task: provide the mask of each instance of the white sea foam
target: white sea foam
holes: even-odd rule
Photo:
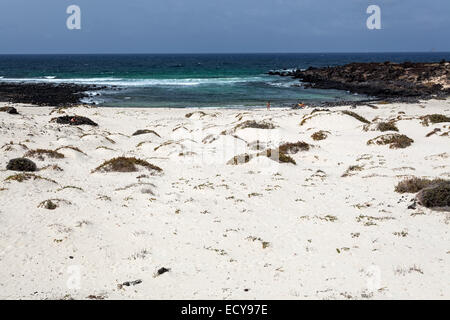
[[[81,78],[59,79],[48,76],[43,78],[9,78],[3,79],[3,81],[10,82],[42,83],[53,83],[58,84],[63,83],[86,84],[92,84],[110,86],[137,87],[154,87],[161,86],[159,87],[174,86],[195,86],[211,84],[218,85],[227,85],[237,83],[264,81],[262,77],[232,78],[210,78],[176,79],[137,79],[115,78]]]

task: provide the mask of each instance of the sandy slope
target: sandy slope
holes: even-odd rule
[[[434,113],[450,115],[450,100],[425,102],[417,105],[378,105],[379,109],[363,107],[353,110],[370,120],[401,119],[396,123],[402,133],[415,140],[411,147],[395,150],[385,146],[368,146],[366,141],[384,133],[363,130],[364,124],[349,116],[340,113],[345,107],[317,113],[300,127],[300,121],[313,110],[255,110],[205,110],[205,116],[197,112],[187,119],[184,115],[197,110],[76,108],[65,110],[67,114],[85,115],[100,124],[97,128],[63,126],[48,121],[58,115],[49,108],[17,107],[21,115],[15,116],[0,111],[0,298],[60,299],[65,298],[84,299],[91,295],[101,298],[187,299],[279,299],[450,298],[450,260],[449,213],[432,211],[423,208],[407,209],[414,195],[394,193],[395,184],[406,176],[450,178],[450,152],[449,123],[424,126],[418,117]],[[22,156],[29,149],[55,149],[62,146],[76,146],[85,154],[69,149],[61,149],[65,159],[33,159],[40,168],[56,164],[62,171],[49,168],[36,173],[53,181],[4,182],[13,172],[5,170],[8,160]],[[235,155],[255,152],[247,146],[256,140],[274,146],[282,142],[304,141],[315,145],[311,150],[292,155],[298,164],[280,164],[262,156],[238,166],[225,164]],[[147,172],[127,173],[90,173],[104,161],[122,155],[140,157],[162,168],[163,175],[151,175]],[[232,133],[232,127],[246,120],[271,121],[278,129],[242,129]],[[52,211],[37,206],[46,199],[60,199],[58,208]],[[329,137],[322,141],[312,141],[311,134],[319,130],[329,130]],[[136,129],[154,129],[161,137],[152,134],[131,136]],[[350,165],[360,165],[364,169],[342,177]],[[143,283],[119,288],[117,284],[140,279]],[[160,267],[170,268],[170,272],[154,277]],[[425,136],[436,127],[442,131],[430,137]]]

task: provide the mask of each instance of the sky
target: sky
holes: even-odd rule
[[[450,51],[450,0],[238,0],[0,0],[0,54],[65,53],[256,53],[271,52],[408,52]],[[69,30],[66,26],[66,21],[69,16],[66,12],[69,5],[78,5],[81,10],[81,30]],[[369,15],[366,11],[369,5],[378,5],[381,10],[381,30],[369,30],[365,24]]]

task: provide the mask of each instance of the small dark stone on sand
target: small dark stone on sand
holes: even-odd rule
[[[417,204],[415,200],[413,200],[412,205],[411,203],[408,207],[409,210],[415,210],[417,208]]]
[[[139,280],[131,281],[127,281],[123,283],[118,285],[119,290],[120,289],[124,287],[124,286],[128,287],[137,285],[142,283],[142,280],[138,279]]]
[[[9,161],[6,168],[8,170],[14,171],[29,172],[33,172],[37,170],[37,168],[36,164],[32,161],[28,159],[24,158],[17,158]]]
[[[161,268],[157,271],[156,276],[159,276],[170,271],[170,269],[168,268],[163,267]]]

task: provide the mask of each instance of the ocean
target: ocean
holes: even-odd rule
[[[266,73],[271,70],[332,66],[355,62],[382,62],[386,61],[401,62],[426,62],[439,61],[443,59],[450,60],[450,53],[319,53],[317,54],[174,54],[104,55],[0,55],[0,81],[11,82],[32,82],[98,84],[108,88],[91,92],[84,102],[95,103],[103,106],[126,107],[174,107],[178,108],[193,107],[206,108],[210,107],[245,108],[264,107],[269,100],[273,107],[284,107],[300,102],[317,102],[366,99],[371,97],[352,94],[344,91],[311,89],[304,88],[299,81],[286,77],[270,76]]]

